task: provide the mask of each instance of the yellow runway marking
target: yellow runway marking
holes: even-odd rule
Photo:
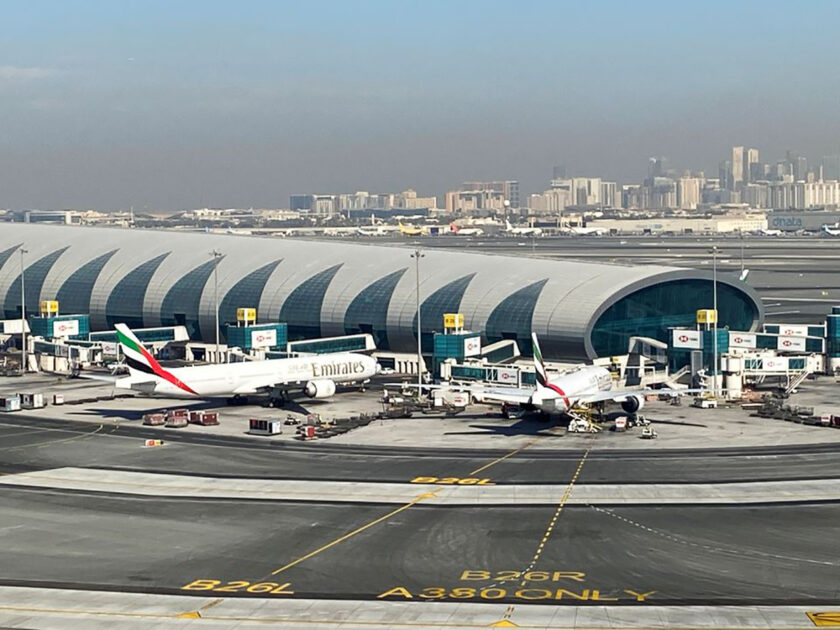
[[[558,519],[564,507],[571,495],[575,483],[576,483],[590,451],[588,448],[584,453],[552,517],[526,572],[531,570],[535,567],[543,552],[545,545],[550,537],[556,525]],[[528,581],[523,579],[519,586],[524,587]]]
[[[104,428],[104,424],[100,424],[95,430],[79,434],[72,437],[55,440],[49,440],[45,442],[0,448],[0,450],[5,451],[32,448],[40,448],[49,446],[60,443],[66,443],[72,441],[89,437],[100,432]]]
[[[412,507],[424,499],[434,498],[440,490],[436,490],[418,495],[413,500],[386,514],[328,543],[272,572],[271,575],[276,575],[285,571],[308,559],[313,557],[384,521]]]
[[[487,469],[515,455],[524,450],[536,442],[536,438],[529,441],[522,446],[499,458],[490,462],[479,468],[469,473],[470,476],[474,475]]]

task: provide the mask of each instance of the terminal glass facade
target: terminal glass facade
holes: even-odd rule
[[[90,311],[90,300],[94,286],[104,266],[118,250],[113,250],[83,265],[67,278],[59,290],[56,297],[59,303],[60,310],[67,313],[86,314]]]
[[[696,310],[713,307],[713,281],[698,279],[686,279],[661,283],[641,289],[621,299],[611,306],[601,315],[592,329],[591,340],[594,351],[599,357],[626,354],[628,349],[628,341],[631,336],[642,336],[654,338],[665,342],[669,341],[669,327],[694,327],[696,323]],[[746,331],[751,330],[759,315],[756,306],[747,294],[732,286],[718,282],[718,294],[719,328]]]
[[[256,308],[258,312],[264,288],[270,277],[282,260],[280,259],[263,266],[245,276],[230,288],[220,303],[219,312],[219,321],[223,334],[226,329],[225,324],[236,322],[236,308]],[[211,338],[212,334],[204,337]]]
[[[469,284],[476,274],[472,273],[451,282],[429,295],[421,304],[422,348],[423,353],[432,353],[434,345],[434,331],[443,331],[443,315],[447,313],[454,313],[459,312],[462,299]],[[412,328],[416,341],[417,318],[415,313],[413,320]]]
[[[296,340],[321,337],[321,312],[325,295],[332,280],[342,265],[340,264],[320,272],[303,282],[292,291],[284,302],[279,315],[279,321],[288,323],[289,340]]]
[[[147,289],[152,277],[162,262],[170,253],[166,253],[159,256],[142,264],[127,274],[119,281],[109,295],[106,306],[105,314],[108,327],[113,328],[116,323],[124,323],[133,328],[143,328],[143,308]]]
[[[190,271],[175,283],[169,290],[164,298],[161,308],[161,322],[164,326],[185,325],[191,339],[199,339],[199,309],[202,293],[217,261],[211,260]]]
[[[344,318],[344,328],[346,334],[368,333],[372,335],[378,349],[389,349],[387,333],[387,315],[392,295],[398,283],[407,269],[403,268],[376,281],[360,292],[349,305]]]
[[[540,295],[548,279],[544,279],[520,289],[507,297],[493,310],[488,318],[485,331],[488,342],[492,343],[506,339],[515,340],[522,354],[527,355],[532,355],[532,346],[531,337],[533,313]]]
[[[0,252],[0,269],[11,256],[21,245],[17,245]]]
[[[46,277],[60,256],[69,247],[64,247],[45,256],[25,268],[25,301],[27,313],[39,313],[39,303],[41,291]],[[21,278],[19,273],[17,278],[13,281],[6,295],[5,308],[7,318],[15,318],[21,315],[20,299],[21,287]]]

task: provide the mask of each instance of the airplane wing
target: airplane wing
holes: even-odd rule
[[[93,380],[105,382],[114,383],[121,378],[126,378],[124,377],[107,376],[101,375],[87,374],[79,372],[81,373],[76,374],[76,377],[89,380]]]
[[[476,401],[483,402],[490,402],[522,405],[530,403],[535,390],[522,388],[510,387],[479,387],[461,386],[452,388],[464,391],[468,391],[472,394]]]
[[[698,389],[665,389],[639,389],[611,390],[599,392],[589,395],[580,397],[577,402],[584,404],[590,404],[599,402],[612,401],[621,402],[627,398],[635,396],[643,397],[650,394],[676,396],[702,392],[708,390]]]

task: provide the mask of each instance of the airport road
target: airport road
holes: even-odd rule
[[[356,446],[322,443],[264,443],[249,439],[211,435],[179,433],[126,424],[100,424],[41,419],[33,420],[10,414],[0,414],[0,473],[13,473],[70,466],[259,479],[299,479],[404,483],[420,477],[489,479],[493,483],[565,483],[571,478],[582,452],[580,448],[562,450],[563,442],[558,437],[558,450],[526,448],[458,450]],[[580,476],[581,483],[682,483],[809,479],[839,476],[836,467],[840,444],[817,445],[656,451],[650,450],[592,451]],[[165,447],[142,449],[143,438],[164,438]]]

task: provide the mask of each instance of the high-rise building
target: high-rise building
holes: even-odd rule
[[[700,194],[701,192],[701,180],[695,177],[683,176],[677,181],[677,203],[680,209],[688,210],[692,210],[696,209],[701,200]]]
[[[727,160],[719,162],[718,168],[719,180],[719,186],[723,189],[731,189],[732,186],[731,181],[731,162]]]
[[[473,192],[485,191],[502,194],[504,199],[510,202],[510,207],[519,209],[520,205],[519,182],[515,180],[507,180],[505,181],[498,181],[482,182],[474,181],[461,183],[460,191]]]
[[[753,182],[762,178],[762,170],[760,162],[759,153],[758,149],[751,148],[746,151],[746,161],[744,171],[745,182]]]
[[[744,146],[736,146],[732,148],[730,186],[729,185],[730,190],[734,190],[740,187],[744,182],[744,173],[745,151]]]
[[[667,158],[662,156],[649,157],[648,166],[648,176],[649,178],[666,176],[667,172]]]
[[[835,180],[840,180],[840,155],[829,155],[822,158],[823,179],[832,181]]]
[[[555,165],[552,170],[552,179],[562,179],[566,178],[567,169],[565,165]]]

